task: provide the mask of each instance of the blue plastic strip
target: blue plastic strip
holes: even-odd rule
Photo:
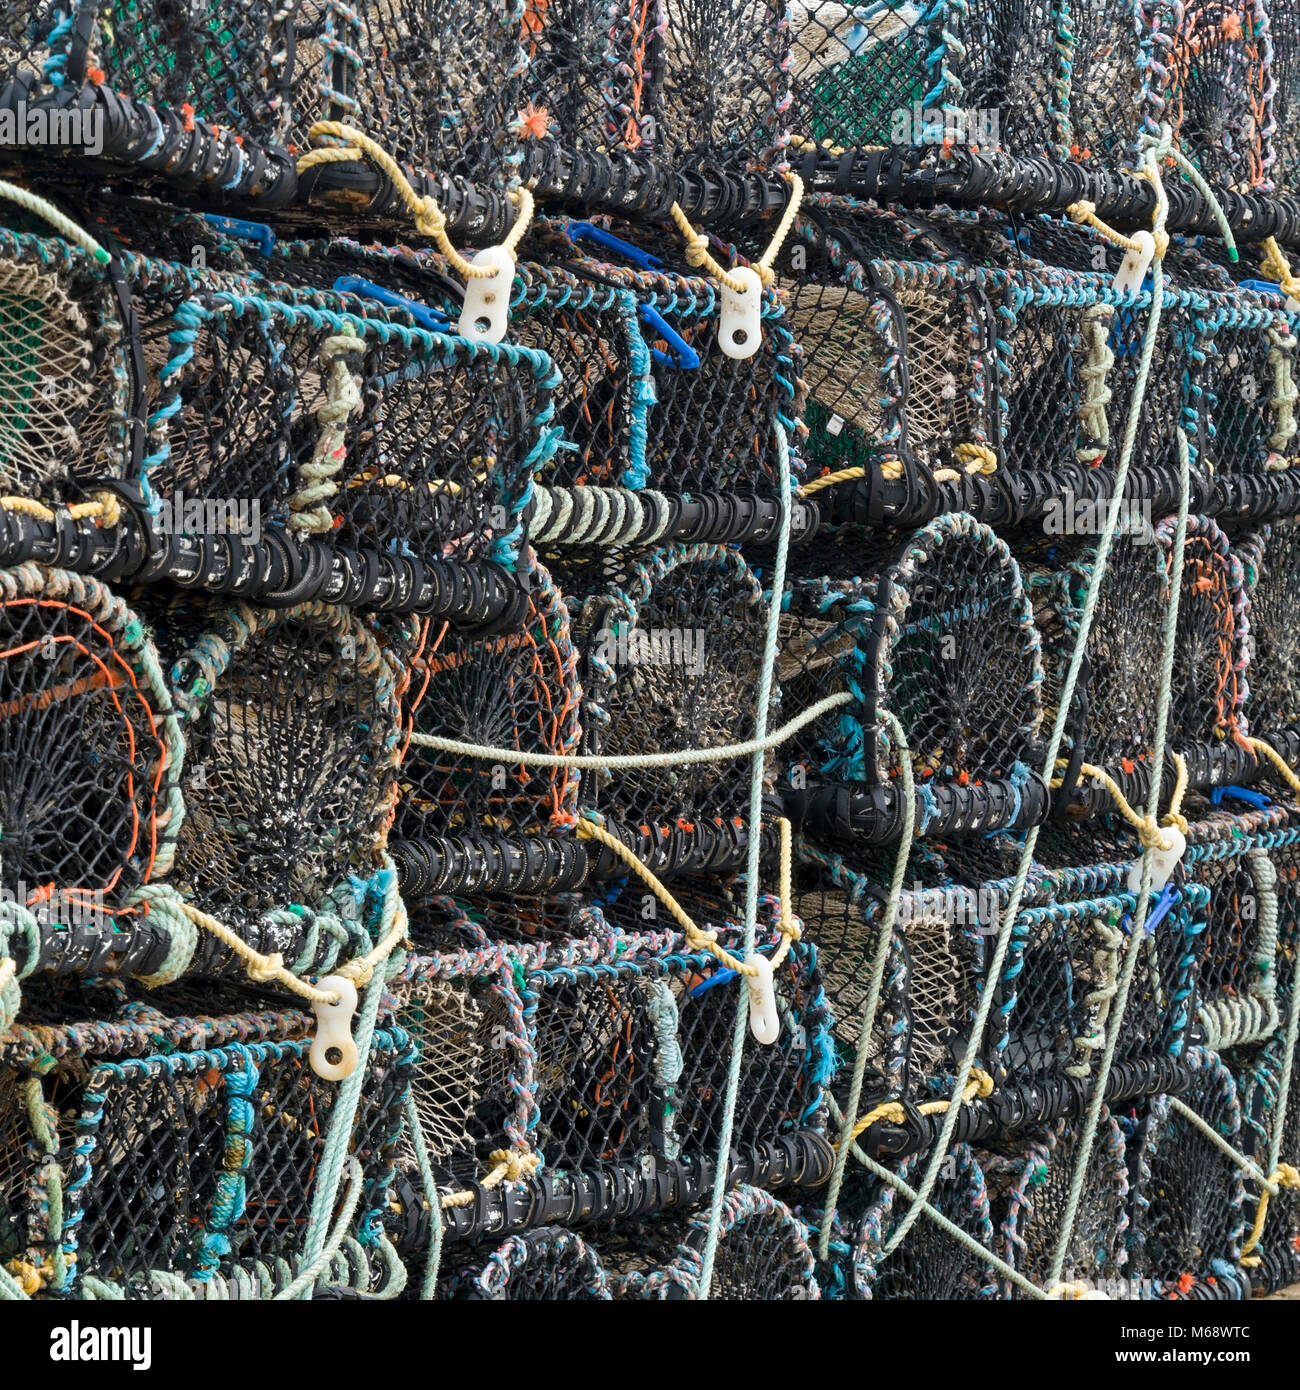
[[[445,333],[451,329],[450,320],[443,314],[420,302],[386,289],[353,274],[337,277],[332,288],[339,292],[350,292],[386,305],[406,310],[419,325],[434,332]]]
[[[697,369],[700,365],[699,355],[666,321],[654,306],[644,302],[639,305],[640,317],[643,323],[651,327],[667,341],[672,351],[672,357],[658,348],[650,349],[657,361],[668,363],[676,359],[676,365],[685,370]]]
[[[570,241],[576,244],[580,240],[587,240],[616,253],[645,270],[662,270],[662,263],[660,259],[600,227],[588,221],[568,222],[566,232]]]
[[[276,242],[276,235],[273,229],[265,224],[227,216],[208,213],[203,215],[205,221],[218,230],[241,241],[249,242],[259,247],[263,256],[270,256]]]

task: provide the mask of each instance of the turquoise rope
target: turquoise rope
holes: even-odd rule
[[[418,1112],[413,1095],[408,1091],[405,1106],[406,1120],[411,1132],[412,1140],[426,1198],[429,1204],[431,1228],[431,1240],[420,1291],[421,1302],[434,1299],[443,1241],[443,1226],[440,1198]]]
[[[739,988],[729,1076],[726,1091],[712,1198],[697,1295],[700,1300],[707,1301],[718,1245],[749,1010],[749,989],[742,979]],[[779,496],[784,499],[772,577],[767,634],[759,680],[754,739],[760,743],[766,736],[769,704],[780,633],[780,619],[792,517],[789,450],[786,432],[778,423],[775,427],[779,470]],[[746,875],[745,924],[743,959],[754,954],[756,940],[764,755],[760,749],[752,755]]]

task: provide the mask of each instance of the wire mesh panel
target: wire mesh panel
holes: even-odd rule
[[[557,1227],[544,1227],[510,1238],[490,1253],[481,1249],[464,1258],[457,1268],[443,1269],[440,1297],[481,1301],[611,1301],[608,1279],[598,1253],[577,1234]]]
[[[915,775],[921,786],[1003,777],[1022,784],[1039,759],[1038,740],[1042,719],[1043,674],[1041,642],[1014,557],[992,530],[964,512],[944,515],[914,534],[893,563],[883,563],[873,579],[796,580],[789,595],[779,668],[786,700],[797,710],[836,690],[846,690],[854,699],[793,738],[786,777],[802,768],[801,780],[888,785],[898,777],[898,756],[879,711],[890,709],[903,725]],[[808,568],[818,567],[822,557],[813,553]],[[924,835],[928,814],[917,828]]]
[[[722,853],[735,855],[736,838],[748,810],[751,769],[748,759],[657,766],[654,757],[685,749],[714,749],[751,739],[758,711],[759,676],[768,623],[768,605],[757,576],[735,550],[717,546],[674,546],[604,566],[594,561],[559,573],[573,613],[584,700],[582,720],[584,754],[645,757],[648,766],[588,773],[581,784],[581,802],[654,847],[674,838],[684,846],[713,835]]]
[[[1040,1288],[1051,1288],[1051,1270],[1079,1149],[1079,1135],[1062,1119],[1050,1128],[978,1157],[989,1187],[993,1219],[1001,1238],[1001,1258]],[[1124,1135],[1103,1105],[1061,1277],[1105,1293],[1113,1290],[1127,1263],[1127,1203],[1129,1187]],[[1002,1297],[1024,1297],[1018,1286],[1005,1279]]]
[[[1241,1298],[1247,1289],[1238,1265],[1244,1231],[1242,1172],[1238,1164],[1196,1128],[1167,1095],[1152,1099],[1130,1145],[1130,1272],[1133,1277],[1154,1279],[1160,1297]],[[1180,1099],[1229,1144],[1240,1147],[1241,1111],[1233,1078],[1215,1053],[1194,1047],[1186,1053],[1193,1080]]]
[[[1243,1111],[1242,1150],[1264,1173],[1269,1173],[1272,1148],[1281,1121],[1280,1161],[1292,1163],[1300,1152],[1300,1073],[1293,1072],[1284,1119],[1281,1115],[1285,1039],[1279,1035],[1256,1052],[1243,1056],[1240,1069],[1233,1065]],[[1281,1185],[1277,1193],[1270,1198],[1259,1240],[1252,1256],[1246,1256],[1241,1263],[1249,1269],[1253,1291],[1273,1291],[1293,1283],[1300,1274],[1300,1191]],[[1257,1215],[1258,1187],[1248,1183],[1243,1214],[1250,1229]]]
[[[0,798],[4,820],[4,886],[12,901],[35,907],[47,924],[61,921],[65,914],[100,914],[128,909],[134,891],[170,869],[185,812],[179,786],[185,746],[154,648],[137,616],[96,580],[30,564],[0,572]]]
[[[1156,109],[1157,94],[1152,92],[1147,74],[1152,48],[1152,21],[1162,4],[1133,5],[1127,0],[1067,0],[1062,6],[1063,29],[1072,40],[1070,81],[1056,101],[1057,118],[1067,133],[1071,156],[1103,169],[1135,167],[1137,136]]]
[[[1272,50],[1268,17],[1262,4],[1250,0],[1186,3],[1170,0],[1168,11],[1174,26],[1165,60],[1165,117],[1173,127],[1180,147],[1210,183],[1243,191],[1271,185],[1266,164],[1271,153],[1265,143],[1275,119],[1272,107]]]
[[[1275,161],[1270,171],[1277,192],[1293,192],[1300,184],[1300,103],[1300,16],[1293,6],[1275,1],[1267,8],[1273,52],[1272,75],[1274,84],[1272,145]]]
[[[907,1210],[906,1201],[887,1183],[878,1180],[862,1183],[855,1211],[842,1204],[841,1219],[850,1231],[844,1296],[857,1300],[990,1300],[998,1296],[998,1282],[990,1265],[922,1214],[897,1249],[885,1256],[884,1249]],[[969,1146],[959,1143],[946,1155],[928,1203],[987,1250],[994,1248],[994,1232],[984,1174]],[[898,1177],[914,1186],[928,1159],[926,1154],[914,1154],[897,1169]]]
[[[785,1204],[760,1189],[741,1184],[723,1199],[716,1256],[707,1298],[729,1301],[820,1299],[821,1293],[806,1226]],[[610,1285],[614,1298],[668,1301],[699,1299],[708,1222],[704,1214],[688,1220],[670,1218],[617,1228],[600,1246],[610,1273]]]
[[[1300,730],[1300,625],[1295,624],[1294,597],[1300,584],[1300,522],[1291,518],[1270,523],[1235,547],[1245,569],[1250,601],[1250,634],[1253,641],[1250,670],[1250,694],[1247,709],[1251,731],[1271,741],[1280,733]]]
[[[367,876],[376,870],[392,813],[400,748],[400,699],[408,674],[397,652],[380,646],[371,628],[344,609],[315,604],[271,612],[240,607],[210,612],[204,634],[177,663],[173,676],[189,747],[188,818],[178,847],[177,881],[209,911],[249,921],[262,911],[295,903],[316,907],[353,871]]]
[[[1250,604],[1242,562],[1232,551],[1227,537],[1212,518],[1196,517],[1189,520],[1177,622],[1169,736],[1174,747],[1244,738],[1244,703],[1248,690],[1246,677]],[[1160,522],[1155,531],[1168,569],[1172,561],[1173,518]]]

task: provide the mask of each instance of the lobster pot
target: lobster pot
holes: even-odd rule
[[[1062,8],[1074,40],[1070,67],[1061,93],[1068,93],[1068,109],[1059,94],[1051,105],[1054,123],[1071,157],[1098,169],[1136,168],[1138,136],[1153,99],[1144,75],[1154,45],[1149,21],[1138,17],[1128,0],[1090,0],[1080,4],[1072,1]]]
[[[39,1296],[177,1297],[176,1280],[199,1296],[266,1297],[289,1284],[296,1268],[337,1088],[317,1078],[306,1061],[315,1020],[293,1009],[172,987],[138,1000],[117,982],[54,995],[28,990],[30,1022],[8,1033],[0,1062],[0,1133],[5,1134],[0,1242],[6,1263]],[[406,1038],[397,1029],[375,1032],[349,1149],[361,1164],[364,1187],[350,1234],[373,1254],[388,1201],[408,1063]],[[216,1003],[232,1012],[201,1013]]]
[[[1102,769],[1130,791],[1133,804],[1144,804],[1149,784],[1156,715],[1156,692],[1151,688],[1150,673],[1159,668],[1163,652],[1162,630],[1169,603],[1169,580],[1152,527],[1139,515],[1129,513],[1116,533],[1101,580],[1065,730],[1062,756],[1066,764],[1068,806],[1079,813],[1110,810],[1109,797],[1076,774],[1082,762]],[[1058,715],[1061,694],[1080,633],[1083,609],[1094,574],[1095,545],[1091,538],[1076,540],[1064,535],[1022,546],[1018,554],[1037,626],[1043,637],[1045,677],[1045,725],[1050,728]],[[1080,519],[1061,508],[1060,527],[1075,529]],[[1100,522],[1109,504],[1104,502],[1093,509]]]
[[[1281,838],[1284,842],[1269,849],[1269,857],[1275,873],[1275,890],[1278,901],[1278,947],[1276,961],[1277,999],[1280,1019],[1286,1020],[1290,1004],[1290,992],[1294,985],[1298,943],[1297,932],[1300,928],[1300,846],[1286,832]]]
[[[1300,583],[1300,519],[1289,518],[1267,524],[1234,547],[1244,568],[1250,603],[1250,635],[1253,642],[1250,671],[1250,693],[1247,709],[1251,731],[1277,747],[1279,735],[1300,734],[1300,627],[1294,620],[1294,596]]]
[[[847,1249],[839,1256],[845,1265],[844,1294],[849,1300],[991,1300],[998,1297],[998,1283],[992,1267],[922,1213],[897,1249],[887,1256],[883,1250],[907,1211],[907,1201],[884,1181],[861,1179],[845,1190],[838,1217],[848,1231]],[[945,1157],[928,1203],[987,1250],[994,1250],[995,1240],[985,1176],[969,1145],[958,1143]],[[919,1152],[902,1161],[897,1176],[915,1189],[930,1157]]]
[[[1233,1069],[1242,1099],[1242,1151],[1266,1174],[1271,1171],[1272,1144],[1281,1122],[1280,1162],[1291,1162],[1300,1148],[1300,1083],[1293,1070],[1284,1118],[1281,1114],[1285,1037],[1278,1034],[1263,1047],[1243,1056],[1240,1068]],[[1300,1190],[1280,1185],[1277,1194],[1270,1198],[1258,1245],[1241,1263],[1248,1268],[1252,1290],[1267,1292],[1286,1287],[1300,1277]],[[1252,1229],[1257,1213],[1258,1185],[1248,1183],[1243,1210],[1247,1230]]]
[[[155,649],[137,615],[98,581],[49,567],[27,564],[0,572],[0,626],[5,659],[0,660],[0,804],[4,817],[3,885],[8,901],[28,906],[36,915],[40,941],[39,962],[31,959],[31,941],[17,930],[12,943],[26,969],[110,971],[131,957],[137,904],[151,884],[170,870],[185,811],[179,788],[185,746]]]
[[[832,0],[800,0],[790,6],[790,107],[785,117],[795,141],[863,151],[884,145],[940,145],[949,133],[957,146],[996,147],[997,135],[990,131],[945,130],[945,105],[963,109],[967,81],[980,76],[967,72],[967,44],[975,46],[977,61],[986,56],[987,43],[980,42],[981,21],[973,20],[964,6],[942,3],[925,6],[909,1],[855,7]]]
[[[396,841],[432,842],[441,836],[494,837],[516,840],[568,832],[576,819],[580,776],[575,770],[504,763],[494,758],[477,758],[420,745],[420,736],[440,737],[502,750],[563,755],[576,753],[581,735],[576,657],[567,606],[544,567],[534,565],[529,572],[528,608],[523,623],[502,635],[476,637],[447,630],[413,663],[410,696],[415,737],[400,772],[400,798],[392,835]]]
[[[482,932],[460,913],[460,946],[427,955],[421,949],[407,958],[393,984],[394,1017],[411,1039],[414,1051],[410,1075],[410,1094],[433,1179],[444,1190],[459,1191],[492,1168],[491,1153],[511,1145],[522,1146],[531,1111],[529,1101],[534,1083],[531,1053],[522,1018],[522,1006],[511,972],[512,955],[483,947]],[[404,1132],[395,1157],[402,1206],[413,1213],[426,1199],[415,1137],[409,1126]]]
[[[821,1295],[808,1228],[788,1206],[760,1189],[741,1184],[724,1198],[708,1299],[720,1301],[773,1301],[819,1299]],[[611,1292],[616,1300],[678,1301],[700,1299],[709,1213],[702,1212],[688,1220],[674,1217],[619,1226],[599,1245],[607,1267]]]
[[[526,107],[530,35],[535,34],[546,6],[531,0],[489,0],[469,7],[452,0],[376,0],[356,7],[325,6],[304,29],[305,55],[319,84],[307,117],[298,121],[296,135],[303,146],[312,120],[339,119],[374,136],[399,162],[421,173],[462,175],[480,182],[502,184],[511,177],[528,141],[546,133],[545,116]]]
[[[879,712],[890,709],[903,725],[921,800],[916,829],[920,835],[960,829],[936,799],[938,789],[1003,780],[1001,800],[984,808],[982,830],[1015,823],[1032,768],[1041,764],[1044,673],[1040,638],[1015,558],[992,529],[964,512],[938,517],[911,536],[900,552],[880,546],[862,554],[872,578],[795,580],[788,591],[778,668],[786,704],[797,711],[832,693],[848,693],[851,700],[799,732],[791,740],[781,783],[795,791],[821,784],[845,784],[851,789],[898,789],[900,754]],[[808,569],[847,569],[858,553],[828,546],[825,554],[810,555]],[[858,827],[825,816],[811,829],[840,835]]]
[[[1164,1086],[1184,1047],[1199,948],[1196,907],[1180,903],[1137,941],[1130,934],[1136,899],[1127,889],[1128,863],[1114,863],[1036,872],[1010,933],[1010,943],[986,1036],[989,1069],[1000,1091],[1015,1091],[1024,1097],[1024,1118],[1033,1120],[1034,1097],[1044,1097],[1049,1114],[1078,1115],[1096,1077],[1109,1035],[1115,1032],[1116,1048],[1106,1094],[1112,1099],[1151,1094]],[[1129,949],[1140,951],[1124,1015],[1117,1024],[1111,1010]],[[991,890],[1001,912],[1011,884],[1005,879]],[[1190,903],[1204,905],[1195,890],[1187,891]]]
[[[529,1135],[549,1168],[636,1164],[648,1156],[665,1160],[714,1158],[720,1138],[740,983],[706,953],[684,951],[678,937],[615,937],[583,951],[584,965],[529,968],[521,994],[536,1060],[536,1090]],[[796,944],[775,972],[781,1029],[778,1041],[765,1047],[746,1034],[732,1144],[745,1150],[787,1136],[821,1133],[825,1124],[824,1088],[833,1067],[829,1017],[813,950]],[[728,950],[737,951],[744,934],[732,923],[699,924],[718,928]],[[775,904],[767,902],[759,944],[772,943]]]
[[[953,1076],[977,1007],[986,965],[986,937],[981,930],[979,894],[951,885],[942,873],[914,856],[912,881],[901,897],[878,1004],[866,1045],[868,1051],[861,1108],[863,1114],[883,1099],[929,1100],[938,1084]],[[860,1043],[862,1012],[868,997],[871,961],[878,945],[891,866],[855,858],[852,870],[843,859],[803,845],[798,868],[794,909],[804,924],[805,939],[815,944],[827,1002],[834,1020],[836,1054],[842,1059],[833,1088],[841,1105],[846,1101],[853,1058]]]
[[[572,612],[584,703],[581,721],[584,754],[646,758],[687,749],[707,750],[744,742],[754,735],[762,660],[769,623],[768,603],[758,578],[733,548],[669,545],[636,559],[568,566],[556,571]],[[580,806],[596,811],[659,873],[738,868],[744,858],[744,822],[750,805],[751,758],[732,758],[676,765],[610,769],[584,773],[580,789]],[[779,695],[774,679],[768,726],[776,724]],[[764,791],[772,791],[770,760],[763,772]]]
[[[199,504],[200,531],[210,531],[209,516],[223,506],[225,527],[247,534],[268,524],[285,525],[293,536],[417,545],[423,555],[515,561],[520,533],[519,517],[532,476],[555,444],[549,421],[554,369],[546,355],[508,345],[475,345],[462,338],[399,325],[385,318],[346,316],[253,293],[197,295],[176,312],[171,356],[159,374],[166,386],[151,422],[150,449],[141,475],[147,501],[181,530],[194,531],[184,498]]]
[[[966,112],[965,129],[952,132],[955,144],[975,146],[988,152],[997,147],[1015,155],[1069,158],[1059,106],[1060,53],[1055,36],[1062,8],[1052,0],[994,0],[988,5],[973,6],[962,15],[961,37],[967,51],[959,71],[963,82],[960,99],[954,95],[952,104]]]
[[[1271,190],[1269,137],[1274,123],[1272,60],[1269,19],[1262,0],[1246,0],[1242,3],[1185,4],[1174,0],[1168,11],[1175,27],[1163,60],[1162,98],[1179,147],[1212,185],[1243,192]]]
[[[1170,1095],[1154,1096],[1129,1142],[1130,1194],[1130,1277],[1152,1281],[1157,1298],[1237,1299],[1248,1296],[1249,1285],[1238,1264],[1246,1227],[1243,1209],[1243,1178],[1241,1168],[1174,1107]],[[1192,1077],[1179,1098],[1233,1147],[1241,1148],[1241,1111],[1233,1078],[1215,1052],[1192,1047],[1185,1056]]]
[[[1245,734],[1246,671],[1249,658],[1250,604],[1244,567],[1214,519],[1194,516],[1188,522],[1176,633],[1169,729],[1170,744],[1181,751],[1190,744],[1211,744],[1229,739],[1239,743]],[[1175,522],[1169,517],[1155,527],[1167,572],[1171,565]]]
[[[379,868],[396,791],[402,697],[409,675],[400,646],[381,645],[374,628],[345,609],[311,603],[278,611],[213,606],[205,612],[205,630],[174,667],[173,684],[184,718],[188,752],[186,796],[189,813],[177,849],[176,881],[201,907],[239,927],[269,910],[296,904],[328,908],[332,893],[352,874],[370,878]]]
[[[15,98],[35,92],[43,71],[51,64],[51,83],[57,86],[61,67],[66,63],[66,50],[72,27],[67,15],[35,5],[10,5],[0,23],[0,85],[7,93],[12,90]],[[0,148],[6,156],[22,157],[25,146],[7,142]]]
[[[991,305],[978,277],[943,240],[918,220],[858,205],[848,198],[813,198],[788,255],[802,254],[789,295],[793,332],[803,351],[802,374],[808,387],[806,456],[813,472],[863,466],[887,479],[906,478],[913,489],[960,474],[991,472],[1001,445]]]
[[[321,64],[307,65],[313,27],[319,34],[320,24],[306,0],[242,0],[234,6],[204,0],[181,7],[167,0],[125,4],[118,0],[97,0],[77,7],[76,24],[60,23],[51,46],[56,61],[46,67],[47,80],[60,87],[89,81],[171,111],[188,122],[230,127],[238,135],[266,143],[286,143],[299,121],[313,119]]]
[[[476,1249],[455,1262],[444,1263],[441,1273],[438,1298],[477,1301],[611,1301],[608,1277],[599,1254],[576,1233],[558,1227],[546,1226],[510,1237],[494,1249],[489,1246]]]
[[[1279,1029],[1277,978],[1279,919],[1278,874],[1266,844],[1276,853],[1300,840],[1300,830],[1282,829],[1243,839],[1227,821],[1208,824],[1199,836],[1194,829],[1184,861],[1190,881],[1199,883],[1209,894],[1203,909],[1204,941],[1197,979],[1196,1014],[1208,1047],[1218,1049],[1266,1039]]]
[[[1079,1151],[1079,1133],[1062,1119],[1050,1127],[999,1146],[995,1152],[979,1155],[989,1189],[993,1221],[1001,1237],[1001,1257],[1014,1269],[1042,1289],[1050,1288],[1052,1265]],[[1124,1135],[1104,1105],[1085,1174],[1074,1226],[1062,1272],[1062,1280],[1106,1293],[1122,1277],[1127,1263],[1128,1196],[1129,1188]],[[1003,1298],[1025,1297],[1017,1285],[1004,1279]]]

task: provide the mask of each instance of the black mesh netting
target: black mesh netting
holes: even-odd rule
[[[1300,95],[1300,14],[1293,6],[1274,3],[1269,14],[1273,54],[1272,75],[1274,82],[1273,105],[1274,128],[1271,140],[1276,161],[1269,172],[1278,192],[1293,192],[1300,184]]]
[[[381,646],[371,625],[343,610],[320,604],[269,613],[243,607],[212,611],[206,632],[179,661],[173,677],[186,718],[188,815],[178,848],[176,878],[209,911],[245,918],[292,903],[319,906],[350,870],[373,873],[383,846],[396,788],[401,694],[409,675],[398,650]]]
[[[874,569],[867,554],[861,579],[796,580],[784,616],[779,668],[785,706],[798,712],[828,694],[847,691],[853,699],[796,735],[789,745],[787,773],[802,767],[804,781],[886,783],[898,776],[898,754],[877,712],[887,708],[902,722],[916,778],[923,783],[1013,775],[1018,764],[1038,765],[1044,677],[1040,639],[1015,559],[993,530],[963,512],[944,515],[916,533],[892,562]],[[809,556],[809,568],[822,567],[820,553]]]
[[[1001,1246],[999,1253],[1019,1273],[1041,1288],[1050,1288],[1052,1266],[1079,1151],[1077,1131],[1062,1119],[1050,1128],[998,1146],[994,1152],[979,1156],[989,1188],[993,1219]],[[1123,1132],[1103,1105],[1062,1270],[1062,1280],[1109,1292],[1128,1264],[1126,1247],[1128,1180]],[[1006,1279],[1003,1293],[1009,1297],[1024,1297],[1018,1286]]]
[[[1300,1072],[1293,1071],[1284,1118],[1281,1113],[1285,1040],[1280,1035],[1250,1055],[1242,1056],[1240,1070],[1233,1064],[1243,1110],[1242,1149],[1264,1173],[1271,1172],[1271,1158],[1280,1133],[1279,1155],[1282,1162],[1289,1162],[1300,1149]],[[1300,1271],[1300,1191],[1281,1185],[1276,1195],[1271,1196],[1257,1247],[1253,1252],[1259,1263],[1251,1267],[1250,1278],[1254,1290],[1275,1290],[1294,1282]],[[1257,1215],[1258,1187],[1250,1182],[1245,1193],[1244,1216],[1251,1229]]]
[[[1142,66],[1150,40],[1149,30],[1129,0],[1092,0],[1087,4],[1069,6],[1069,26],[1074,38],[1068,129],[1072,155],[1096,167],[1111,170],[1135,165],[1137,136],[1151,100],[1144,95]]]
[[[1245,1229],[1243,1211],[1243,1179],[1240,1167],[1176,1108],[1170,1096],[1153,1098],[1130,1144],[1130,1275],[1155,1280],[1163,1297],[1187,1297],[1199,1283],[1216,1287],[1220,1281],[1240,1278],[1234,1271]],[[1233,1147],[1240,1147],[1241,1114],[1234,1080],[1216,1054],[1200,1049],[1188,1049],[1187,1058],[1193,1077],[1180,1099]]]
[[[169,868],[184,812],[177,793],[183,747],[155,651],[136,615],[97,581],[60,570],[26,565],[0,572],[0,803],[3,808],[5,890],[56,920],[67,910],[99,911],[122,905],[132,890]]]
[[[757,1188],[741,1185],[724,1198],[716,1253],[708,1295],[710,1300],[738,1301],[819,1299],[821,1295],[807,1229],[785,1204]],[[669,1218],[619,1226],[598,1242],[614,1298],[668,1301],[692,1300],[700,1297],[707,1224],[706,1213],[691,1219]]]
[[[1244,565],[1250,598],[1250,630],[1253,641],[1250,668],[1250,693],[1247,707],[1251,731],[1267,739],[1271,735],[1300,725],[1300,625],[1295,622],[1295,596],[1300,584],[1300,526],[1294,518],[1273,522],[1235,548]]]
[[[611,1297],[607,1277],[598,1253],[577,1234],[557,1227],[545,1227],[510,1237],[494,1250],[481,1249],[459,1256],[443,1265],[439,1297],[483,1301],[609,1301]]]

